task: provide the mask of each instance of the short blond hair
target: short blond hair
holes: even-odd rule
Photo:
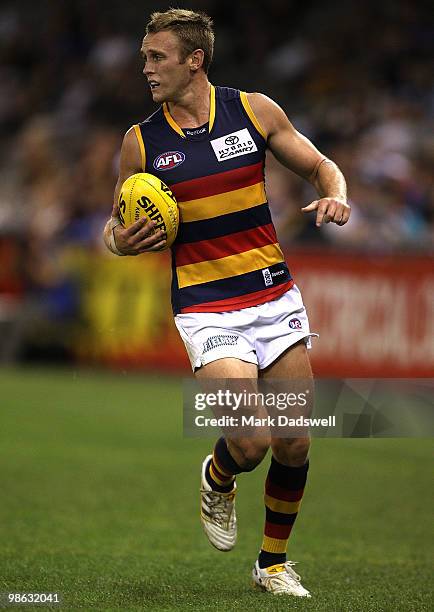
[[[155,12],[151,14],[150,20],[146,27],[146,34],[155,33],[166,30],[173,31],[178,37],[180,41],[182,50],[182,61],[184,61],[188,55],[197,49],[202,49],[204,52],[203,69],[207,74],[213,57],[214,43],[214,38],[213,23],[211,18],[203,12],[196,12],[189,10],[172,8],[164,12]]]

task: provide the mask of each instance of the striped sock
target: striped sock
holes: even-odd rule
[[[214,449],[212,457],[208,464],[205,474],[207,482],[213,490],[221,492],[230,492],[233,488],[235,475],[243,471],[234,460],[230,454],[223,436],[217,442]]]
[[[287,545],[290,534],[299,510],[306,482],[309,465],[308,460],[302,467],[291,467],[282,465],[272,458],[266,481],[264,498],[266,509],[266,516],[263,541],[258,559],[260,569],[285,562]]]

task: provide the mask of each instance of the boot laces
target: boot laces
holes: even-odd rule
[[[232,504],[236,493],[222,493],[215,491],[206,491],[206,504],[212,516],[212,519],[218,524],[227,526],[230,522],[232,515],[234,505]]]

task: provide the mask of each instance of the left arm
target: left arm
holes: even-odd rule
[[[258,93],[248,94],[248,99],[253,111],[266,135],[268,147],[279,161],[286,167],[307,180],[314,186],[320,198],[301,209],[306,213],[317,210],[316,225],[320,227],[322,223],[334,222],[339,225],[343,225],[348,221],[350,214],[350,207],[347,202],[346,185],[345,178],[335,163],[328,159],[304,136],[295,129],[282,109],[268,97]]]

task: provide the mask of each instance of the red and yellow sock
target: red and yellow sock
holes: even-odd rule
[[[300,467],[291,467],[282,465],[272,458],[265,486],[265,493],[264,498],[266,510],[266,516],[263,540],[258,560],[260,568],[286,562],[286,551],[289,537],[298,513],[303,495],[306,482],[309,462]]]
[[[208,464],[205,474],[207,481],[214,491],[229,492],[233,489],[233,484],[235,479],[235,475],[243,471],[234,460],[230,454],[225,440],[222,436],[216,443],[213,453],[212,458]]]

